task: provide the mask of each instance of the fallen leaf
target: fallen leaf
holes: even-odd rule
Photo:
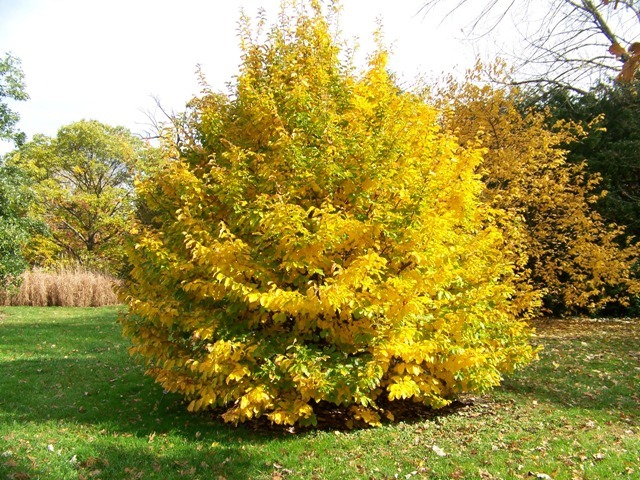
[[[529,474],[528,475],[540,480],[553,480],[552,477],[544,473],[539,473],[529,472]]]
[[[9,477],[16,480],[29,480],[32,478],[28,473],[24,472],[18,472]]]
[[[480,469],[478,472],[479,475],[482,480],[494,480],[495,478],[491,473],[484,469]]]
[[[432,451],[438,456],[443,457],[447,456],[447,455],[443,449],[436,445],[433,445],[432,447]]]
[[[452,480],[459,480],[463,478],[464,476],[464,472],[460,469],[459,468],[450,474]]]
[[[184,476],[192,477],[195,473],[196,472],[196,468],[195,467],[191,467],[191,468],[179,471],[179,475]]]

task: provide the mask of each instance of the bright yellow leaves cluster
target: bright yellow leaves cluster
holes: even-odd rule
[[[534,356],[527,324],[517,319],[512,303],[514,277],[511,252],[506,252],[496,210],[482,202],[483,184],[477,173],[484,151],[473,141],[464,146],[438,126],[438,112],[416,95],[399,90],[386,68],[386,54],[382,49],[371,56],[368,68],[361,75],[340,61],[340,51],[319,8],[314,1],[307,14],[299,3],[284,12],[264,43],[254,42],[248,33],[242,36],[243,64],[232,96],[206,93],[192,103],[187,131],[178,136],[184,140],[168,150],[176,158],[137,187],[147,215],[137,224],[130,254],[133,267],[126,290],[129,312],[122,320],[125,333],[133,339],[133,352],[146,359],[148,370],[165,389],[185,395],[191,410],[225,406],[224,420],[238,422],[264,415],[279,424],[315,423],[314,407],[322,401],[350,407],[352,418],[376,425],[381,419],[380,399],[410,399],[440,408],[462,391],[482,391],[499,384],[502,374],[528,363]]]
[[[507,216],[498,218],[505,240],[504,250],[511,253],[516,269],[517,294],[514,299],[514,307],[523,312],[537,305],[537,299],[543,298],[546,308],[555,311],[595,310],[611,302],[626,303],[630,297],[640,292],[640,285],[632,275],[632,266],[638,256],[637,245],[619,246],[618,239],[623,231],[621,227],[607,224],[592,206],[601,196],[597,192],[600,177],[587,175],[585,164],[571,164],[566,161],[567,145],[587,134],[579,125],[560,121],[549,127],[550,115],[544,111],[518,108],[519,100],[517,91],[480,83],[478,69],[463,83],[449,82],[448,90],[440,92],[435,103],[443,106],[442,120],[445,127],[455,133],[463,145],[475,145],[479,139],[487,149],[480,171],[487,186],[482,196],[491,207],[504,210]],[[491,77],[496,78],[504,74],[501,65],[494,65]]]

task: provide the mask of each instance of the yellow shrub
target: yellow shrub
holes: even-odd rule
[[[241,37],[244,62],[232,96],[208,93],[193,101],[189,129],[179,135],[184,141],[167,150],[175,159],[137,188],[153,218],[135,226],[131,279],[125,290],[130,312],[121,320],[126,334],[134,340],[132,351],[146,359],[148,370],[165,389],[185,395],[191,411],[213,406],[226,406],[225,421],[236,422],[263,415],[280,424],[315,423],[314,406],[322,401],[350,407],[353,417],[376,425],[380,420],[377,399],[412,399],[436,407],[444,406],[459,392],[484,390],[499,384],[502,373],[528,363],[534,355],[527,325],[515,319],[509,302],[513,274],[499,229],[491,224],[495,213],[478,201],[483,187],[475,172],[483,152],[473,144],[463,149],[454,137],[439,130],[436,111],[416,95],[401,92],[386,69],[386,51],[372,54],[368,68],[360,75],[339,60],[339,50],[316,3],[308,14],[299,3],[292,18],[284,13],[264,44],[252,41],[248,32]]]

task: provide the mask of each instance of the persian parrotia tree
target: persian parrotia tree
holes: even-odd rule
[[[379,50],[361,75],[340,61],[339,50],[319,6],[295,3],[285,10],[264,44],[251,40],[248,26],[242,36],[243,64],[231,96],[208,93],[193,101],[187,141],[167,150],[173,157],[162,171],[138,185],[139,194],[152,216],[135,227],[135,244],[130,251],[133,268],[126,292],[130,312],[121,319],[125,333],[133,339],[132,351],[146,359],[148,371],[165,389],[185,395],[191,410],[225,406],[225,421],[236,422],[263,415],[280,424],[315,423],[314,407],[321,401],[348,407],[353,417],[375,425],[380,421],[378,401],[410,398],[435,407],[445,406],[458,392],[484,390],[498,384],[503,373],[528,363],[535,354],[528,342],[531,331],[510,313],[512,267],[504,258],[500,231],[491,226],[492,213],[477,200],[483,185],[474,173],[483,153],[475,147],[461,148],[454,137],[442,133],[437,124],[437,112],[416,95],[401,92],[386,69],[386,52]]]

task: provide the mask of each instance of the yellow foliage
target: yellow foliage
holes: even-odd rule
[[[130,312],[121,319],[125,333],[133,339],[133,352],[147,361],[149,373],[166,389],[184,394],[192,411],[214,406],[226,406],[225,421],[238,422],[264,415],[279,424],[315,424],[314,405],[321,401],[351,407],[352,418],[379,425],[378,398],[409,398],[439,408],[463,390],[481,391],[499,383],[500,374],[528,363],[536,354],[528,342],[531,330],[515,317],[511,304],[513,272],[500,230],[486,219],[497,214],[479,199],[484,187],[476,173],[484,151],[476,145],[461,146],[454,136],[442,131],[437,122],[439,112],[412,93],[401,92],[388,72],[383,48],[371,56],[367,69],[359,74],[339,61],[339,48],[317,3],[308,10],[295,1],[262,45],[242,34],[243,64],[232,96],[206,92],[192,102],[182,143],[166,148],[177,157],[137,187],[139,195],[154,218],[134,225],[131,278],[125,290]]]
[[[533,109],[522,111],[518,106],[520,98],[517,90],[480,82],[484,66],[479,65],[462,84],[450,79],[447,88],[439,92],[432,100],[443,109],[441,123],[457,136],[462,145],[476,145],[479,140],[487,150],[479,171],[486,185],[482,198],[496,211],[495,222],[500,226],[505,238],[504,250],[509,252],[516,267],[517,294],[513,304],[516,309],[525,312],[539,306],[540,298],[544,298],[546,306],[556,311],[595,310],[610,302],[626,303],[630,295],[640,293],[640,285],[631,276],[631,268],[638,255],[637,246],[620,247],[617,240],[624,229],[615,225],[607,225],[591,205],[607,192],[598,193],[599,177],[587,174],[585,164],[569,164],[566,160],[566,145],[587,134],[580,126],[569,122],[559,121],[549,128],[550,113]],[[491,78],[506,78],[502,64],[492,66]]]

